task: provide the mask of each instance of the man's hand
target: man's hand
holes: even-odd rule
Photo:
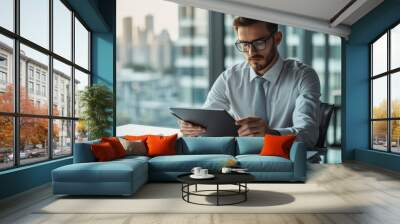
[[[191,137],[198,136],[206,132],[206,129],[200,126],[193,124],[189,122],[181,121],[180,119],[179,123],[180,127],[180,130],[184,137],[185,136],[189,136]]]
[[[241,127],[238,130],[239,137],[240,136],[263,136],[266,134],[279,135],[279,132],[275,130],[269,128],[265,121],[262,118],[258,117],[247,117],[236,121],[235,124]]]

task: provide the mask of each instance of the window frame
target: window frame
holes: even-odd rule
[[[11,117],[13,120],[13,158],[14,156],[13,166],[0,168],[0,172],[17,168],[73,156],[75,139],[75,130],[76,122],[80,118],[75,116],[75,108],[72,107],[70,116],[59,116],[53,115],[53,59],[72,67],[71,68],[71,83],[75,83],[75,68],[89,76],[89,81],[88,86],[92,86],[91,49],[91,43],[92,31],[79,15],[72,8],[65,0],[59,0],[71,13],[70,24],[71,22],[71,59],[67,59],[53,51],[54,44],[53,33],[54,16],[53,11],[53,0],[48,0],[49,8],[49,45],[48,49],[27,39],[20,35],[20,0],[13,0],[13,7],[14,12],[13,25],[14,31],[12,31],[0,26],[0,35],[12,39],[13,43],[13,62],[11,71],[14,79],[14,89],[13,112],[4,112],[0,111],[0,116],[5,117]],[[48,79],[45,93],[48,98],[48,111],[46,115],[21,113],[20,108],[20,57],[20,45],[22,44],[48,56]],[[21,164],[20,153],[20,118],[46,118],[48,123],[47,148],[48,156],[37,162]],[[58,120],[71,121],[71,153],[67,155],[57,156],[53,155],[54,150],[53,143],[53,123]],[[88,70],[75,63],[75,18],[79,21],[88,32]],[[75,89],[73,84],[70,91],[72,92],[71,101],[73,106],[75,102]],[[33,70],[33,81],[35,87],[36,74],[36,70]],[[27,81],[32,80],[28,71],[26,74]],[[42,88],[42,81],[41,76],[41,72],[39,78],[40,87]],[[27,72],[29,69],[29,64],[27,64]],[[26,90],[29,91],[28,85]],[[40,91],[40,96],[43,96]],[[36,91],[34,87],[34,92]]]
[[[370,42],[368,43],[369,61],[369,72],[368,70],[369,78],[369,140],[369,149],[373,151],[383,152],[398,155],[400,152],[392,152],[392,139],[391,133],[392,129],[391,125],[392,121],[400,121],[400,117],[392,117],[391,104],[391,83],[392,75],[394,75],[400,71],[400,67],[391,69],[391,30],[400,24],[400,19],[387,28],[375,38]],[[373,118],[373,81],[377,79],[382,77],[386,77],[387,93],[387,103],[386,108],[387,112],[385,118]],[[373,70],[373,44],[386,34],[387,36],[387,60],[386,71],[382,73],[376,74],[374,77]],[[373,125],[372,125],[374,121],[386,121],[387,130],[386,133],[387,136],[386,143],[387,146],[385,151],[374,148],[373,139]]]

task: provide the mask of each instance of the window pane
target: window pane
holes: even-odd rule
[[[373,121],[372,124],[372,130],[373,134],[372,135],[373,145],[373,149],[385,151],[387,151],[387,121]]]
[[[48,119],[23,117],[20,120],[20,163],[25,164],[32,163],[48,159],[49,158],[48,147]]]
[[[13,3],[15,1],[11,0],[1,0],[0,3],[0,26],[9,30],[12,31],[14,30],[13,26],[14,10]]]
[[[372,118],[387,118],[387,77],[386,76],[373,80],[373,90],[372,88],[373,96],[373,100],[372,98],[373,104],[373,113]]]
[[[0,170],[5,168],[12,167],[14,163],[13,144],[13,128],[14,130],[13,122],[13,118],[9,116],[0,116],[0,166]]]
[[[391,121],[391,151],[393,152],[400,153],[400,120],[395,120]]]
[[[34,114],[47,115],[48,113],[49,100],[48,87],[48,66],[49,58],[48,56],[21,44],[20,63],[20,80],[21,84],[20,93],[20,107],[21,113],[30,114]]]
[[[70,60],[71,60],[71,51],[72,45],[71,41],[72,35],[72,23],[71,25],[72,12],[59,0],[53,0],[53,10],[54,8],[53,15],[54,18],[53,23],[53,51],[58,54]]]
[[[82,142],[84,142],[88,140],[88,129],[86,124],[87,123],[82,120],[80,120],[75,122],[75,143]]]
[[[136,124],[154,126],[177,127],[176,119],[172,117],[167,108],[171,106],[177,106],[198,107],[202,106],[206,98],[209,86],[208,61],[208,11],[196,8],[179,6],[173,3],[159,0],[138,1],[122,0],[117,2],[118,41],[119,45],[118,51],[117,88],[117,108],[118,112],[117,125]],[[144,21],[142,26],[139,21]],[[134,6],[140,4],[140,8]],[[162,12],[155,9],[160,8]],[[164,19],[168,17],[168,22]]]
[[[75,63],[81,66],[86,69],[89,69],[89,33],[86,29],[76,17],[75,19]]]
[[[400,24],[391,30],[391,69],[394,69],[400,67]]]
[[[89,75],[80,71],[81,70],[75,69],[75,117],[80,117],[81,111],[81,109],[79,105],[80,103],[80,97],[81,91],[83,91],[89,84]]]
[[[380,74],[387,71],[387,34],[385,34],[377,40],[372,46],[373,50],[372,61],[373,72],[373,76]]]
[[[72,153],[72,121],[70,120],[53,120],[53,136],[52,134],[53,140],[53,157],[59,157],[69,155],[73,154]]]
[[[53,101],[53,115],[65,117],[72,117],[72,78],[71,71],[72,73],[71,67],[55,59],[53,61]]]
[[[0,34],[0,112],[14,112],[14,79],[13,66],[14,62],[13,51],[13,40],[6,37]]]
[[[400,82],[400,72],[398,72],[394,74],[391,74],[391,116],[394,117],[400,118],[400,88],[399,90]]]
[[[245,59],[244,58],[241,52],[238,51],[234,45],[237,39],[236,31],[234,29],[232,25],[233,25],[233,20],[235,17],[231,15],[225,15],[224,25],[225,27],[225,36],[224,40],[225,46],[225,67],[228,68],[236,64],[241,62]]]
[[[48,48],[49,44],[49,0],[34,0],[36,1],[28,0],[20,0],[20,31],[22,36],[37,44],[41,45],[43,47]]]

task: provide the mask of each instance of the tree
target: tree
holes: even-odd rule
[[[26,145],[35,145],[40,144],[45,145],[47,141],[48,137],[48,119],[44,118],[20,117],[20,148],[24,149]],[[0,124],[2,128],[0,128],[0,147],[9,148],[13,147],[13,116],[0,116]],[[25,114],[47,114],[47,106],[40,105],[36,105],[30,100],[27,92],[24,87],[20,87],[20,104],[21,112]],[[13,85],[9,84],[7,87],[5,93],[0,94],[0,110],[6,112],[13,112],[14,100],[13,94],[14,90]],[[56,125],[53,130],[53,138],[56,138],[59,134],[59,129]],[[54,113],[59,113],[57,109]]]
[[[79,120],[78,120],[76,124],[76,129],[78,140],[79,141],[84,140],[84,139],[87,135],[87,126],[85,120],[81,120],[83,119]]]
[[[0,116],[0,148],[12,148],[13,144],[13,122],[12,117],[8,116]],[[9,84],[6,88],[6,92],[0,94],[0,111],[5,112],[13,112],[14,101],[13,92],[13,86]]]
[[[385,121],[375,121],[373,127],[373,136],[375,140],[377,138],[382,139],[382,138],[386,139],[387,133],[387,122]],[[387,101],[385,100],[381,101],[379,105],[375,107],[373,107],[373,118],[386,118],[388,117],[387,106]],[[400,122],[398,121],[391,121],[391,126],[392,130],[391,133],[392,137],[391,137],[393,142],[395,141],[399,141],[400,135]],[[400,116],[400,100],[398,99],[393,99],[391,102],[391,117],[395,118],[399,118]]]
[[[382,138],[386,139],[387,135],[387,122],[385,121],[379,121],[377,122],[373,122],[373,136],[375,140],[375,138],[384,139]],[[381,101],[378,106],[374,107],[373,108],[373,118],[387,118],[387,101],[385,100],[383,101]]]
[[[108,136],[111,134],[107,131],[112,127],[113,101],[113,96],[111,91],[106,86],[99,84],[94,84],[96,85],[86,87],[80,94],[80,107],[83,109],[81,118],[85,121],[82,124],[88,125],[87,126],[89,134],[89,139],[96,139],[102,137]]]

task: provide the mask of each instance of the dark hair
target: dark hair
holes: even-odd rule
[[[277,32],[278,28],[278,26],[277,24],[263,21],[252,19],[244,17],[236,17],[233,22],[233,25],[237,33],[238,29],[238,27],[249,26],[257,23],[261,23],[265,24],[266,28],[272,33]]]

